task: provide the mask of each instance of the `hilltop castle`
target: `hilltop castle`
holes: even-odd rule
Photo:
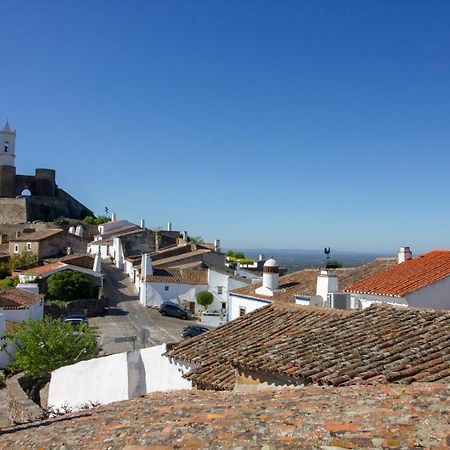
[[[34,176],[20,175],[16,174],[15,159],[15,150],[16,132],[12,130],[8,121],[0,132],[0,224],[16,224],[39,220],[44,221],[51,221],[61,217],[81,219],[88,215],[94,215],[91,211],[63,190],[58,187],[55,180],[55,170],[42,168],[36,169]]]

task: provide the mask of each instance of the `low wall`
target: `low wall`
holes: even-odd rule
[[[86,299],[76,300],[70,303],[64,307],[60,307],[56,305],[44,305],[44,315],[50,316],[56,318],[69,314],[74,313],[80,313],[84,314],[88,317],[95,317],[100,316],[104,314],[105,310],[109,305],[109,299],[105,298],[99,299],[96,298],[92,299]]]
[[[48,414],[29,398],[21,386],[20,382],[23,378],[23,375],[19,374],[5,380],[6,384],[7,404],[9,412],[11,424],[22,424],[46,418]]]
[[[192,383],[182,377],[192,366],[180,363],[163,356],[166,350],[165,344],[126,353],[116,354],[81,362],[70,366],[63,367],[52,372],[49,390],[48,403],[49,409],[54,411],[67,410],[75,411],[91,405],[104,404],[116,401],[125,400],[152,392],[187,389],[192,389]]]

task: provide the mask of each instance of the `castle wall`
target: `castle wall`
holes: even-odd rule
[[[13,166],[0,166],[0,197],[8,197],[13,198],[17,195],[16,192],[16,168]]]
[[[27,222],[27,198],[0,198],[0,223],[9,224],[18,224]]]

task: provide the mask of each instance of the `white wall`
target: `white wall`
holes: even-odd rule
[[[163,356],[166,350],[165,344],[127,353],[122,353],[85,361],[58,369],[52,372],[50,384],[48,403],[53,409],[60,409],[66,406],[73,410],[79,409],[84,405],[91,403],[98,403],[105,404],[130,398],[152,392],[188,389],[192,388],[191,382],[184,379],[183,375],[191,369],[192,365]]]
[[[212,293],[214,297],[214,301],[208,308],[208,312],[219,312],[222,308],[222,303],[228,303],[228,294],[231,290],[242,287],[246,286],[249,284],[242,281],[234,279],[227,274],[222,273],[216,271],[212,269],[208,269],[208,291]],[[222,294],[219,294],[219,290],[218,287],[222,287]]]
[[[241,307],[245,308],[245,312],[246,314],[267,305],[271,303],[271,302],[260,299],[255,299],[245,298],[238,296],[234,295],[230,293],[228,302],[229,306],[228,311],[228,320],[233,320],[240,317],[240,309]]]
[[[362,310],[369,307],[373,304],[384,303],[396,306],[408,306],[406,299],[402,298],[387,296],[372,295],[364,294],[358,294],[350,293],[350,305],[352,309],[359,309],[358,305],[360,302]]]
[[[109,245],[102,245],[90,244],[89,243],[87,252],[93,255],[100,253],[102,259],[106,259],[110,257],[112,252],[111,250],[113,246]]]
[[[207,285],[193,285],[173,283],[146,283],[147,285],[146,291],[142,290],[142,294],[146,293],[146,297],[142,296],[141,302],[146,306],[159,306],[166,301],[170,301],[174,303],[178,303],[178,298],[182,297],[183,300],[190,301],[196,301],[196,294],[201,291],[207,289]],[[168,285],[168,290],[164,289]]]
[[[16,322],[20,322],[28,320],[41,320],[43,317],[43,301],[40,300],[36,303],[28,308],[24,309],[0,309],[0,312],[5,315],[6,321]]]
[[[447,277],[414,292],[406,295],[405,298],[409,306],[414,307],[418,307],[438,309],[449,310],[450,308],[450,277]]]

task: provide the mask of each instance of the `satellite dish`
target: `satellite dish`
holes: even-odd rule
[[[310,300],[309,306],[323,307],[324,305],[324,300],[322,296],[320,295],[314,295]]]

